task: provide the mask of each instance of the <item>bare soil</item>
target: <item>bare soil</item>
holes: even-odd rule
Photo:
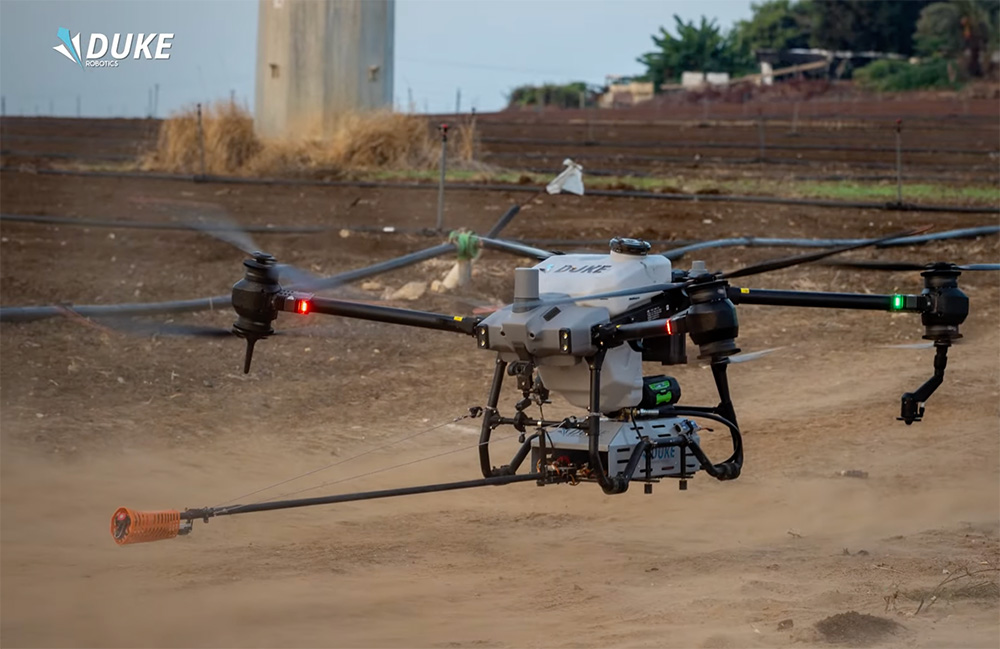
[[[742,478],[722,484],[700,474],[683,493],[669,483],[608,498],[595,485],[538,487],[526,485],[220,518],[180,539],[118,548],[107,531],[110,515],[118,505],[148,510],[246,502],[312,487],[313,495],[476,478],[476,421],[449,422],[485,401],[493,359],[464,337],[366,322],[282,315],[279,330],[309,325],[310,337],[276,337],[259,344],[251,375],[241,375],[241,341],[127,336],[70,319],[0,326],[0,608],[3,646],[726,647],[824,646],[832,641],[815,623],[850,612],[897,621],[903,627],[859,642],[874,647],[996,647],[1000,638],[1000,604],[995,585],[1000,555],[1000,280],[995,273],[964,273],[960,280],[972,303],[965,344],[952,348],[945,383],[929,401],[926,419],[910,427],[897,420],[899,397],[931,376],[933,351],[881,348],[919,340],[922,329],[915,315],[742,306],[740,345],[747,350],[784,346],[780,352],[732,368],[731,381],[747,448]],[[0,199],[4,213],[159,221],[221,212],[244,224],[333,225],[329,234],[257,236],[278,259],[323,274],[351,269],[438,243],[436,239],[339,233],[350,225],[432,226],[436,192],[370,188],[260,187],[3,172]],[[241,253],[198,233],[2,223],[0,230],[0,304],[12,305],[170,300],[224,294],[241,275]],[[992,216],[905,213],[733,204],[677,204],[597,197],[546,196],[530,204],[504,234],[509,237],[599,239],[620,235],[683,240],[747,235],[785,237],[870,236],[933,222],[938,230],[996,223]],[[863,273],[808,266],[745,279],[745,286],[862,292],[920,292],[919,273]],[[484,253],[470,290],[395,305],[459,314],[510,298],[512,269],[525,261]],[[1000,256],[997,238],[855,253],[858,258],[995,262]],[[456,191],[447,196],[446,224],[485,231],[520,194]],[[385,287],[442,277],[451,263],[443,259],[381,276],[382,289],[351,288],[336,294],[379,300]],[[712,404],[711,376],[694,362],[665,370],[679,378],[687,404]],[[729,269],[785,251],[723,248],[703,253],[710,268]],[[232,314],[209,311],[176,321],[229,326]],[[342,463],[260,495],[240,496],[327,464]],[[495,454],[503,462],[517,443],[498,430]],[[519,395],[510,387],[501,402],[508,412]],[[865,480],[839,475],[851,470],[868,472]],[[939,586],[965,569],[975,575]],[[415,439],[386,444],[439,425]]]

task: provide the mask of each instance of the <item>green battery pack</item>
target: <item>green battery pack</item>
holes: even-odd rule
[[[641,408],[651,409],[663,406],[676,404],[679,400],[681,393],[679,384],[675,378],[663,375],[643,377],[643,385],[642,400],[640,404]]]

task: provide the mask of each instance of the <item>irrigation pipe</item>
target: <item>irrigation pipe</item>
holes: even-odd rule
[[[700,242],[666,251],[662,254],[672,260],[678,259],[687,253],[705,249],[737,246],[754,247],[832,247],[836,246],[862,244],[871,239],[788,239],[744,237]],[[923,244],[933,241],[964,238],[972,238],[1000,233],[1000,226],[982,226],[900,238],[880,244],[875,247],[880,248]]]
[[[494,239],[518,213],[520,207],[516,204],[507,210],[485,236],[479,237],[482,247],[542,259],[561,253],[534,247],[539,246],[606,246],[608,242],[604,239],[586,240],[546,238],[525,238],[515,241]],[[651,240],[653,245],[685,245],[669,252],[682,255],[686,252],[707,248],[739,246],[752,247],[791,247],[814,248],[862,243],[865,239],[801,239],[750,237],[733,238],[705,241]],[[341,226],[328,228],[320,226],[233,226],[204,224],[198,223],[198,231],[241,231],[251,233],[295,234],[342,230],[374,234],[399,234],[437,237],[441,234],[429,229],[411,229],[388,226]],[[140,222],[99,219],[85,219],[61,216],[47,216],[0,214],[0,221],[63,225],[70,226],[184,231],[195,232],[189,224],[164,222]],[[984,236],[1000,233],[1000,226],[983,226],[953,230],[901,239],[878,246],[914,245],[939,240]]]
[[[0,322],[25,322],[65,315],[69,313],[89,318],[142,316],[202,311],[231,306],[231,295],[225,295],[207,298],[153,303],[139,303],[108,305],[82,305],[69,307],[64,305],[25,307],[0,307]],[[358,269],[311,281],[308,290],[313,291],[324,290],[400,268],[449,253],[456,248],[453,243],[443,243],[432,247]],[[530,256],[542,254],[552,256],[549,252],[511,243],[487,239],[489,246],[499,251]],[[500,232],[518,212],[512,208],[502,216],[490,231]]]
[[[487,144],[523,144],[536,145],[549,148],[562,147],[589,147],[686,149],[692,148],[725,149],[758,149],[759,143],[684,142],[658,141],[648,142],[586,141],[576,141],[524,138],[497,138],[483,137],[480,142]],[[790,144],[768,144],[766,148],[776,150],[866,152],[896,152],[896,147],[870,146]],[[944,147],[902,147],[902,153],[951,154],[996,154],[997,150],[987,149],[964,149]]]
[[[250,225],[234,227],[201,223],[190,224],[162,222],[121,221],[101,219],[85,219],[61,216],[0,214],[0,221],[91,227],[182,231],[195,232],[202,231],[215,232],[234,231],[238,232],[288,234],[318,233],[340,228],[333,228],[318,226],[274,226],[270,225],[260,226]]]
[[[712,163],[730,165],[781,165],[794,166],[849,165],[853,168],[870,169],[894,169],[896,164],[890,163],[853,161],[838,159],[802,158],[778,158],[768,155],[762,160],[758,157],[730,157],[706,154],[697,160],[703,164]],[[591,153],[572,153],[572,158],[579,161],[594,160],[601,160],[672,163],[690,164],[693,160],[692,156],[640,155],[626,155]],[[968,173],[978,171],[995,170],[989,165],[944,165],[912,161],[911,165],[929,171],[946,171],[953,170],[960,173]],[[512,159],[525,158],[533,160],[556,159],[563,156],[545,152],[483,152],[482,157]]]
[[[0,322],[25,322],[49,318],[66,314],[67,310],[88,318],[146,316],[204,311],[231,306],[231,295],[221,295],[207,298],[150,303],[134,303],[103,305],[59,305],[24,307],[0,307]],[[311,283],[308,288],[312,291],[327,289],[433,258],[454,251],[454,245],[445,243],[370,266],[323,278]]]
[[[762,204],[864,209],[942,213],[999,214],[1000,207],[980,206],[928,205],[842,201],[738,195],[676,194],[635,191],[605,190],[588,190],[587,194],[615,198],[632,198],[658,200],[698,202],[741,202]],[[274,186],[321,186],[421,190],[436,190],[438,186],[426,183],[373,181],[326,181],[297,179],[245,178],[225,176],[197,176],[177,174],[126,172],[107,172],[49,169],[39,169],[29,173],[40,175],[146,179],[231,184]],[[538,187],[506,184],[446,183],[446,189],[457,190],[503,192],[538,192]],[[0,172],[21,172],[18,167],[0,166]]]
[[[826,174],[806,175],[795,173],[784,177],[781,181],[821,181],[832,182],[839,181],[862,182],[897,181],[897,175],[866,175]],[[622,178],[628,176],[640,178],[649,178],[663,175],[649,171],[633,168],[606,169],[587,167],[586,174],[590,176]],[[944,173],[932,175],[928,174],[904,173],[902,179],[912,182],[930,182],[947,183],[952,181],[961,183],[967,179]],[[716,181],[723,180],[738,180],[745,181],[747,177],[738,175],[713,173],[711,178]],[[547,174],[552,172],[550,168],[535,167],[523,169],[523,171],[538,174]],[[987,177],[994,183],[998,176],[994,173]],[[966,173],[963,169],[953,172],[960,174]]]

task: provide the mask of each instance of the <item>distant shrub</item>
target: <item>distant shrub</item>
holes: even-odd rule
[[[593,105],[596,100],[597,94],[596,89],[581,81],[563,84],[523,85],[512,90],[508,97],[508,107],[549,106],[564,108],[574,108]]]
[[[936,58],[916,63],[893,60],[879,60],[855,71],[854,79],[865,88],[877,91],[890,92],[926,89],[958,89],[962,84],[957,75],[957,66],[945,59]]]

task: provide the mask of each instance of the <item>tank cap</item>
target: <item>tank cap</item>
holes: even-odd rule
[[[651,244],[646,241],[637,239],[617,237],[610,240],[610,250],[613,252],[627,255],[640,256],[645,256],[651,248]]]

